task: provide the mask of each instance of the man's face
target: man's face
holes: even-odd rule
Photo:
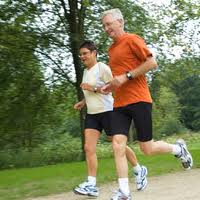
[[[88,68],[92,67],[94,64],[96,60],[96,51],[90,51],[89,49],[85,48],[81,48],[79,52],[79,56],[84,65]]]
[[[122,29],[122,21],[117,19],[114,19],[112,15],[110,14],[108,14],[104,16],[102,20],[102,21],[104,28],[105,32],[107,33],[110,38],[115,39],[117,37],[118,37],[119,34]]]

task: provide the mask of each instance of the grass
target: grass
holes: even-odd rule
[[[33,197],[65,192],[70,190],[76,185],[85,179],[86,171],[85,162],[74,162],[72,163],[60,164],[42,167],[5,170],[0,171],[0,200],[21,200]],[[162,175],[160,174],[169,173],[182,170],[180,163],[173,156],[169,155],[149,156],[145,156],[140,153],[136,144],[135,149],[137,153],[139,161],[143,164],[147,166],[149,171],[149,176]],[[98,183],[100,185],[112,181],[116,180],[114,161],[111,157],[107,159],[100,159],[99,164],[99,169],[97,177]],[[199,154],[200,150],[200,135],[198,136],[186,137],[187,143],[189,144],[189,148],[193,156],[194,162],[194,168],[200,168],[200,158]],[[166,140],[173,140],[175,139],[170,137]]]

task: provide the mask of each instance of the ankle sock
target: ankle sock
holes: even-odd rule
[[[181,152],[181,147],[180,146],[176,144],[172,144],[172,154],[175,155],[179,155]]]
[[[128,196],[130,194],[129,183],[128,178],[119,178],[118,181],[119,185],[119,189],[126,195]]]
[[[135,175],[136,173],[136,175],[141,171],[141,167],[139,163],[137,163],[137,165],[133,167],[133,171]]]
[[[87,179],[90,184],[95,186],[96,184],[96,177],[92,176],[88,176],[88,178]]]

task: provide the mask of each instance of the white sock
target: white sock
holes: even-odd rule
[[[133,167],[133,171],[136,175],[137,174],[141,171],[141,167],[139,163],[137,163],[137,165]]]
[[[124,194],[128,196],[130,194],[129,183],[128,178],[118,178],[119,188]]]
[[[172,154],[175,155],[179,155],[181,152],[181,147],[180,146],[176,144],[172,144]]]
[[[88,179],[87,179],[90,184],[95,186],[96,184],[96,177],[92,176],[88,176]]]

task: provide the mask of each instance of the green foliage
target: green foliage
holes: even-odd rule
[[[200,83],[200,76],[197,74],[195,74],[195,75],[187,77],[187,78],[179,82],[175,85],[175,89],[180,99],[180,103],[183,105],[182,114],[182,120],[186,126],[188,128],[194,131],[199,131],[200,129]]]
[[[106,142],[102,143],[98,143],[97,146],[97,155],[99,159],[113,157],[112,144],[111,142]]]
[[[80,131],[79,114],[73,107],[76,101],[76,95],[73,87],[66,82],[62,82],[62,84],[57,85],[53,85],[51,89],[49,105],[50,109],[48,113],[50,117],[50,123],[53,133],[48,136],[53,138],[58,136],[55,135],[62,133],[67,133],[66,132],[73,136],[80,136]]]
[[[44,143],[34,148],[30,151],[27,149],[18,149],[15,151],[12,149],[8,149],[5,151],[0,151],[0,169],[12,168],[31,167],[50,165],[58,163],[67,162],[78,161],[82,160],[81,138],[74,138],[68,134],[62,134],[56,137],[50,138]],[[112,157],[112,148],[111,143],[99,143],[97,146],[97,154],[99,158],[105,158]]]
[[[199,131],[199,100],[200,96],[199,89],[200,85],[199,81],[200,71],[200,59],[194,56],[194,57],[183,58],[175,61],[176,62],[166,64],[164,68],[159,72],[155,75],[151,87],[152,85],[153,96],[155,100],[158,96],[158,92],[160,89],[161,85],[171,89],[176,95],[179,103],[181,107],[181,113],[180,120],[185,127],[192,130]]]
[[[63,134],[56,138],[52,139],[47,142],[38,146],[39,147],[33,148],[31,152],[27,149],[18,149],[15,151],[12,149],[0,152],[0,168],[11,168],[28,167],[41,166],[59,163],[65,162],[80,161],[82,158],[81,141],[82,140],[73,138],[67,134]]]
[[[7,146],[11,147],[12,146],[16,148],[20,146],[32,147],[34,138],[43,138],[42,134],[38,134],[37,129],[41,129],[40,133],[44,132],[41,130],[45,128],[44,121],[45,120],[44,113],[46,109],[46,102],[48,98],[47,96],[48,92],[44,84],[44,78],[38,61],[31,49],[35,47],[29,45],[30,49],[26,53],[22,48],[21,44],[25,44],[29,37],[28,35],[24,33],[22,38],[22,27],[18,26],[5,25],[2,26],[0,38],[3,40],[0,50],[2,57],[0,65],[0,77],[1,81],[0,88],[1,89],[0,96],[0,118],[1,122],[0,129],[0,133],[1,137],[0,142],[1,149]],[[18,37],[14,35],[15,31],[19,34]],[[10,44],[16,43],[14,47]],[[8,42],[5,40],[9,38]]]
[[[168,88],[161,86],[157,97],[154,103],[153,114],[153,128],[154,136],[155,138],[159,138],[164,135],[171,135],[177,133],[179,133],[183,131],[183,127],[180,121],[180,116],[181,108],[177,97],[175,93],[174,93]]]
[[[67,131],[78,133],[80,129],[78,123],[72,123],[77,121],[77,114],[72,111],[72,107],[75,95],[71,86],[65,82],[60,82],[61,85],[48,87],[43,72],[42,68],[37,56],[35,55],[34,50],[37,45],[36,33],[28,32],[22,22],[18,23],[13,22],[11,25],[6,12],[2,18],[9,21],[1,22],[0,37],[1,42],[0,51],[1,55],[0,72],[0,118],[1,122],[0,127],[0,150],[13,154],[8,151],[18,152],[17,154],[22,156],[22,159],[27,156],[28,157],[29,152],[38,145],[44,143],[49,138],[57,137],[56,135]],[[17,162],[13,155],[14,163]],[[8,9],[9,8],[3,7],[3,9]],[[33,156],[37,156],[36,152]],[[71,120],[71,124],[68,123]]]

